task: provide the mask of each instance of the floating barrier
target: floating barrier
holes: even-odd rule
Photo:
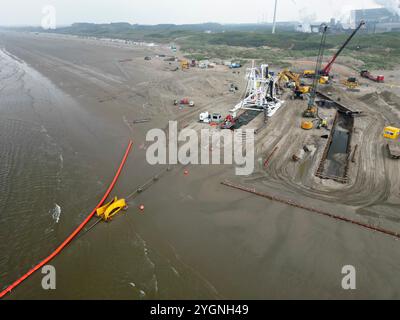
[[[0,293],[0,298],[2,298],[8,293],[9,293],[20,284],[29,277],[44,266],[46,265],[58,255],[60,254],[62,250],[66,248],[67,246],[82,230],[94,216],[99,208],[103,205],[113,189],[119,177],[126,162],[133,145],[133,141],[130,141],[120,165],[116,173],[112,182],[101,200],[92,212],[64,242],[51,254],[12,284]]]

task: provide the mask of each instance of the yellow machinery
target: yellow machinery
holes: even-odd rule
[[[346,86],[349,90],[355,90],[359,87],[359,83],[357,79],[352,77],[351,77],[346,80],[342,81],[342,84]]]
[[[308,94],[311,90],[310,86],[307,86],[301,83],[300,76],[300,75],[293,72],[287,69],[284,69],[279,75],[278,82],[281,87],[282,83],[282,82],[289,83],[289,82],[293,82],[295,86],[294,93],[294,98],[300,98],[302,99],[304,94]]]
[[[308,106],[308,107],[303,113],[303,117],[308,118],[316,118],[318,115],[318,108],[314,105],[312,106]]]
[[[393,140],[397,140],[400,136],[400,128],[396,128],[396,127],[389,126],[384,129],[384,137]]]
[[[314,125],[312,121],[303,121],[301,125],[301,128],[305,130],[309,130],[313,129]]]
[[[325,85],[330,83],[329,76],[321,76],[319,80],[319,83]]]
[[[106,222],[111,221],[114,216],[118,214],[121,210],[126,210],[128,207],[125,199],[118,199],[116,196],[114,199],[105,205],[97,209],[97,216],[101,218]]]
[[[315,76],[315,71],[313,70],[305,70],[303,73],[303,77],[306,78],[314,78]],[[328,84],[330,83],[330,79],[329,76],[327,76],[321,75],[319,79],[319,84],[324,84],[322,85]]]
[[[325,117],[324,119],[320,120],[319,125],[321,127],[327,128],[328,126],[328,121]]]
[[[304,78],[314,78],[315,76],[315,71],[313,70],[304,70],[303,75]]]
[[[189,61],[185,60],[181,60],[180,63],[182,71],[183,70],[188,69],[190,68],[190,64]]]
[[[314,123],[316,123],[316,125],[317,129],[326,128],[328,127],[328,123],[327,119],[317,118],[319,119],[317,119],[310,121],[308,120],[302,121],[301,126],[302,129],[307,130],[312,130],[314,127]]]

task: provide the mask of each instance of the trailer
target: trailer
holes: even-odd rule
[[[368,70],[362,70],[360,73],[361,77],[365,78],[378,83],[383,83],[385,81],[385,77],[382,75],[375,76],[371,74]]]
[[[195,105],[194,101],[190,100],[187,98],[183,98],[180,100],[174,100],[174,105],[177,106],[182,106],[187,105],[191,107],[194,107]]]
[[[390,157],[393,159],[400,159],[400,144],[399,142],[395,142],[389,141],[387,145],[387,146],[389,153]]]

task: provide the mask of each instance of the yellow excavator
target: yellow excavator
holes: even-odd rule
[[[283,83],[287,84],[294,83],[294,92],[293,99],[303,99],[305,94],[306,94],[310,93],[311,89],[311,87],[303,84],[302,83],[300,79],[300,75],[291,71],[287,69],[286,69],[279,73],[278,82],[281,88]]]

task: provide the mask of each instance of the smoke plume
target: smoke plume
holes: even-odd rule
[[[399,0],[375,0],[376,3],[383,6],[392,12],[400,16],[400,4]]]

